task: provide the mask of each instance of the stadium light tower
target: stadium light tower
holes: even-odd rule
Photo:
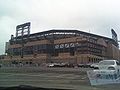
[[[24,45],[26,41],[23,39],[28,39],[30,34],[30,22],[26,23],[25,23],[17,26],[16,29],[16,41],[20,41],[18,40],[22,41],[20,42],[21,46],[21,58],[23,58],[24,54]],[[26,36],[25,38],[23,37]]]

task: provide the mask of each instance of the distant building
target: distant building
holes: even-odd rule
[[[10,44],[11,43],[7,42],[5,44],[5,53],[8,53],[8,49]]]
[[[104,59],[120,59],[120,51],[118,45],[118,41],[117,43],[114,39],[89,33],[84,32],[77,30],[48,30],[50,31],[46,31],[32,34],[20,36],[13,37],[9,40],[9,44],[7,44],[7,55],[4,60],[8,61],[9,62],[15,61],[18,62],[26,63],[30,62],[39,64],[44,63],[48,63],[52,62],[63,63],[61,62],[68,63],[94,63]]]

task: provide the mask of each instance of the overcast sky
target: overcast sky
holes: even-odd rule
[[[5,42],[9,41],[10,37],[11,34],[15,35],[16,30],[15,29],[17,25],[27,22],[31,22],[31,33],[39,32],[48,30],[53,29],[77,29],[82,31],[89,32],[100,35],[108,37],[112,38],[111,37],[111,28],[112,28],[117,32],[119,40],[120,38],[120,0],[0,0],[0,54],[3,54],[4,52]]]

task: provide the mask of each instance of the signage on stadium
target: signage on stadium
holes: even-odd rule
[[[118,40],[116,32],[112,29],[111,28],[112,35],[112,39],[116,41],[117,43],[118,41]]]

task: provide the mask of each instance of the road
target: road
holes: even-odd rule
[[[118,85],[113,85],[97,86],[91,86],[88,79],[86,74],[83,72],[78,72],[80,71],[84,70],[83,69],[63,68],[44,68],[44,69],[38,68],[40,69],[36,68],[32,68],[32,71],[31,68],[16,68],[18,69],[14,68],[6,68],[2,69],[1,67],[0,74],[0,87],[19,86],[17,85],[28,85],[38,87],[56,88],[65,89],[83,90],[114,90],[112,89],[116,90],[120,90],[120,86]],[[46,71],[45,72],[41,71],[45,69]],[[68,71],[71,69],[71,72]],[[62,72],[61,70],[63,70],[63,74]],[[85,70],[87,70],[86,68]]]

